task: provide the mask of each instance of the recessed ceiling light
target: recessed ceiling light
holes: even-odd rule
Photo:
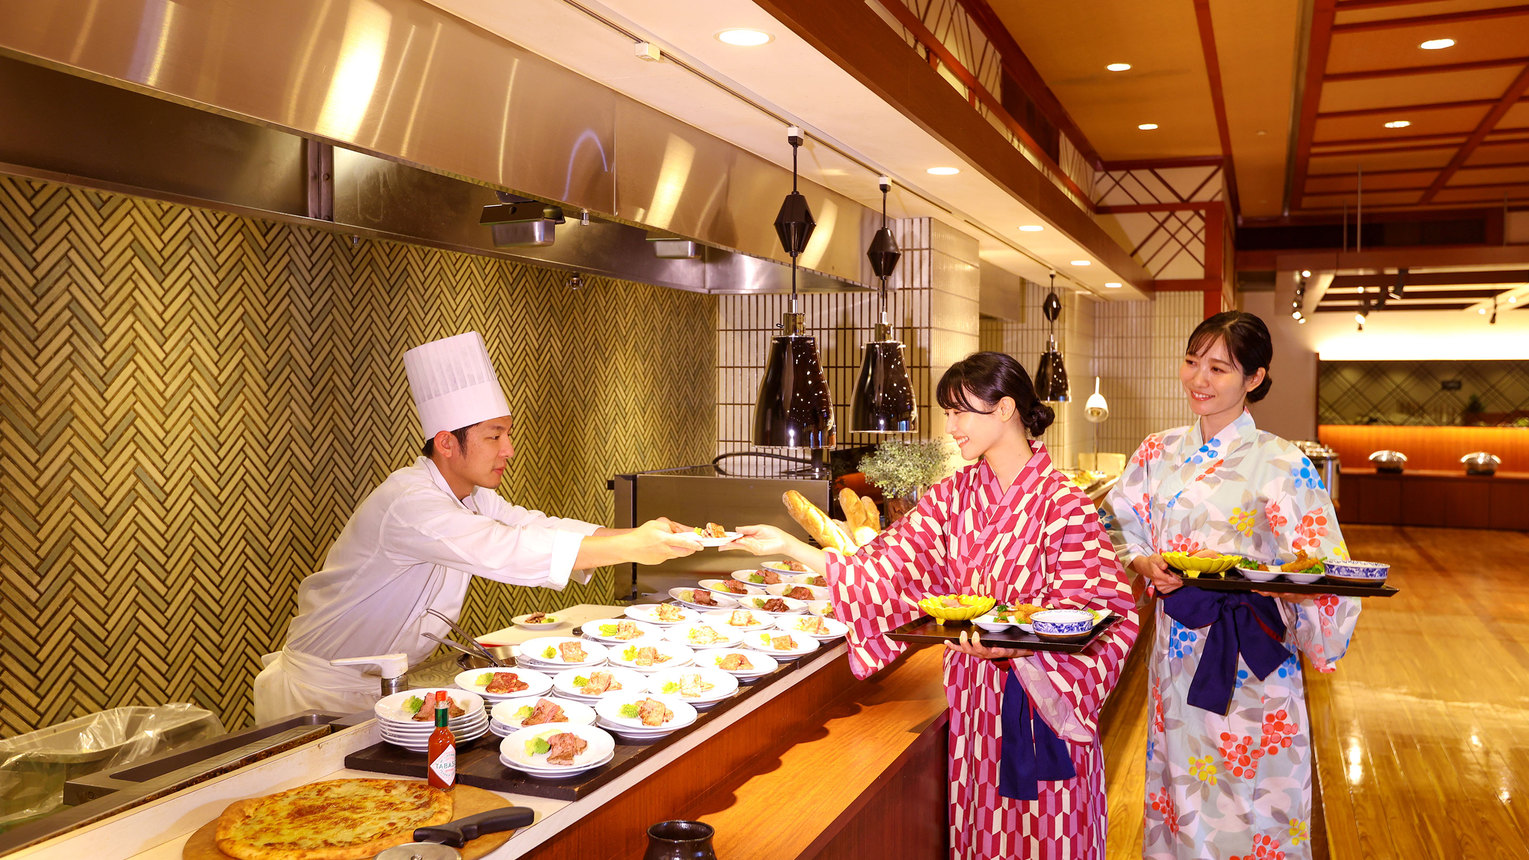
[[[1155,130],[1159,128],[1158,124],[1154,123],[1142,123],[1137,126],[1138,129],[1146,131]]]
[[[1384,123],[1384,127],[1394,129],[1405,128],[1410,126],[1412,122],[1405,120],[1395,120]]]
[[[715,38],[726,44],[742,47],[757,47],[771,42],[775,38],[771,34],[758,30],[742,28],[724,30],[715,34]]]
[[[1079,266],[1087,266],[1091,265],[1091,261],[1087,260],[1072,260],[1070,265]]]
[[[1422,42],[1419,47],[1425,50],[1438,50],[1451,47],[1456,44],[1455,40],[1448,38],[1442,38],[1438,39],[1433,39]]]
[[[1120,63],[1111,63],[1106,66],[1107,70],[1115,72],[1120,72],[1129,70],[1133,67],[1128,63]]]
[[[1119,282],[1107,282],[1103,285],[1107,288],[1114,289],[1122,288],[1122,284]]]
[[[946,166],[931,167],[927,169],[927,174],[943,176],[955,175],[960,172],[959,168]]]
[[[1043,225],[1021,225],[1018,229],[1022,232],[1040,232],[1044,230]]]
[[[1486,308],[1482,307],[1483,308],[1478,308],[1478,314],[1483,315],[1485,315],[1487,312]]]

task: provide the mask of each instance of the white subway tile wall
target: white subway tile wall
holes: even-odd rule
[[[1147,434],[1189,423],[1192,419],[1178,380],[1178,370],[1188,336],[1204,317],[1204,299],[1200,292],[1169,292],[1158,294],[1153,301],[1100,303],[1096,306],[1093,374],[1102,377],[1102,392],[1110,408],[1110,418],[1100,426],[1100,451],[1133,453]]]

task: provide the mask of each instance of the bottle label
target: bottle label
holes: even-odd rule
[[[454,746],[448,746],[442,753],[429,763],[430,770],[437,780],[447,786],[454,786],[456,769],[456,752]]]

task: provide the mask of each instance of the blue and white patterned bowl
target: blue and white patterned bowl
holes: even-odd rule
[[[1336,579],[1351,582],[1371,584],[1379,584],[1386,580],[1389,568],[1388,563],[1334,559],[1329,559],[1324,562],[1324,571],[1327,576]]]
[[[1031,616],[1030,624],[1035,634],[1045,638],[1071,638],[1085,635],[1094,627],[1095,620],[1092,614],[1083,610],[1060,609],[1037,612]]]

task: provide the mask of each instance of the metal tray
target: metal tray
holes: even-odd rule
[[[992,647],[1019,648],[1027,650],[1072,653],[1083,652],[1108,629],[1124,617],[1112,614],[1096,625],[1087,636],[1068,640],[1045,639],[1015,628],[1001,632],[984,631],[968,621],[947,621],[943,625],[931,616],[925,615],[886,634],[890,640],[921,644],[940,643],[959,640],[962,631],[980,633],[982,644]]]
[[[1195,579],[1184,576],[1183,571],[1170,567],[1169,569],[1182,576],[1184,584],[1208,590],[1238,592],[1248,592],[1259,591],[1273,593],[1306,594],[1331,594],[1361,597],[1389,597],[1398,593],[1398,588],[1385,584],[1359,584],[1323,577],[1312,583],[1294,583],[1282,578],[1266,582],[1258,582],[1236,573],[1236,568],[1220,573],[1201,573]]]

